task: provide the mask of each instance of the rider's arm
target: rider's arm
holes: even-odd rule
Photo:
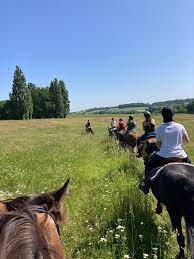
[[[184,144],[190,143],[189,142],[189,140],[190,142],[187,132],[185,135],[184,133],[182,140]]]
[[[156,145],[159,150],[160,148],[162,143],[161,140],[160,131],[160,127],[156,129]]]
[[[142,124],[143,129],[144,131],[147,123],[146,122],[146,120],[145,122],[144,120]]]
[[[183,135],[182,140],[184,144],[190,143],[188,142],[190,141],[189,138],[188,134],[185,128],[183,126],[183,131],[182,129],[183,133],[182,131]]]

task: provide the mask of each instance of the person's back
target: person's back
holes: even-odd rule
[[[117,124],[115,119],[113,118],[112,117],[111,123],[111,127],[112,129],[116,128]]]
[[[89,120],[88,120],[86,124],[87,129],[88,128],[91,127],[91,124]]]
[[[134,130],[136,126],[136,124],[134,120],[133,116],[129,116],[129,118],[126,127],[127,125],[127,131],[129,132]]]
[[[145,132],[145,134],[147,134],[154,131],[155,129],[155,120],[150,117],[148,118],[146,118],[143,122],[143,129]]]
[[[122,131],[125,130],[125,124],[123,120],[121,119],[119,119],[118,131]]]
[[[157,130],[156,133],[156,137],[159,142],[161,142],[161,144],[159,152],[157,154],[165,158],[172,157],[176,157],[183,158],[187,157],[187,156],[182,146],[183,136],[186,135],[187,135],[187,133],[183,125],[180,124],[173,121],[170,122],[166,123],[165,123],[160,126]]]

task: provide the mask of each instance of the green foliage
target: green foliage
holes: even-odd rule
[[[153,113],[160,113],[163,106],[172,106],[174,109],[176,113],[183,113],[187,112],[187,106],[189,102],[193,101],[193,99],[187,99],[172,100],[161,102],[156,102],[151,104],[147,103],[134,103],[124,104],[112,107],[104,107],[88,109],[79,113],[88,114],[86,113],[93,114],[126,114],[133,113],[133,114],[137,113],[141,113],[145,111],[146,110],[148,110]]]
[[[190,113],[194,113],[194,101],[190,102],[187,106],[187,112]]]
[[[24,75],[21,69],[17,66],[16,67],[16,68],[13,79],[12,92],[10,95],[11,114],[14,119],[28,119],[32,117],[32,114],[33,106],[31,98],[31,94],[26,85],[26,80]]]
[[[61,92],[63,100],[63,117],[67,117],[66,116],[69,112],[70,111],[70,107],[69,94],[67,89],[63,80],[59,80],[59,87],[61,88]]]
[[[11,104],[10,100],[5,100],[7,101],[0,101],[0,120],[4,120],[12,118],[11,117]]]
[[[44,118],[48,118],[52,117],[52,112],[54,108],[51,106],[54,104],[52,104],[48,87],[38,87],[31,83],[29,83],[28,86],[31,92],[32,99],[33,103],[33,118],[39,118],[37,119]]]
[[[17,66],[14,74],[12,92],[10,95],[10,100],[0,102],[0,119],[15,119],[50,118],[64,118],[69,112],[70,103],[69,98],[68,91],[63,80],[58,81],[56,78],[50,83],[50,87],[37,87],[35,84],[31,83],[26,84],[26,80],[24,75],[20,68]]]
[[[53,108],[54,108],[52,112],[53,112],[53,116],[51,117],[58,118],[63,118],[64,116],[64,106],[62,93],[61,88],[57,79],[56,78],[52,81],[51,81],[49,89],[50,94],[52,103],[53,103]]]

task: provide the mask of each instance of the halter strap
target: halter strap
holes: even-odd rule
[[[26,209],[29,210],[33,212],[42,213],[48,214],[53,220],[57,229],[58,234],[60,237],[60,231],[58,223],[57,223],[55,218],[54,217],[51,212],[48,211],[41,207],[37,207],[33,208],[34,207]]]

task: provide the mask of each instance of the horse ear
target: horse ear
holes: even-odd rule
[[[56,202],[60,204],[61,203],[62,203],[65,198],[69,193],[69,183],[70,179],[68,179],[62,187],[58,190],[53,193],[53,196]]]

